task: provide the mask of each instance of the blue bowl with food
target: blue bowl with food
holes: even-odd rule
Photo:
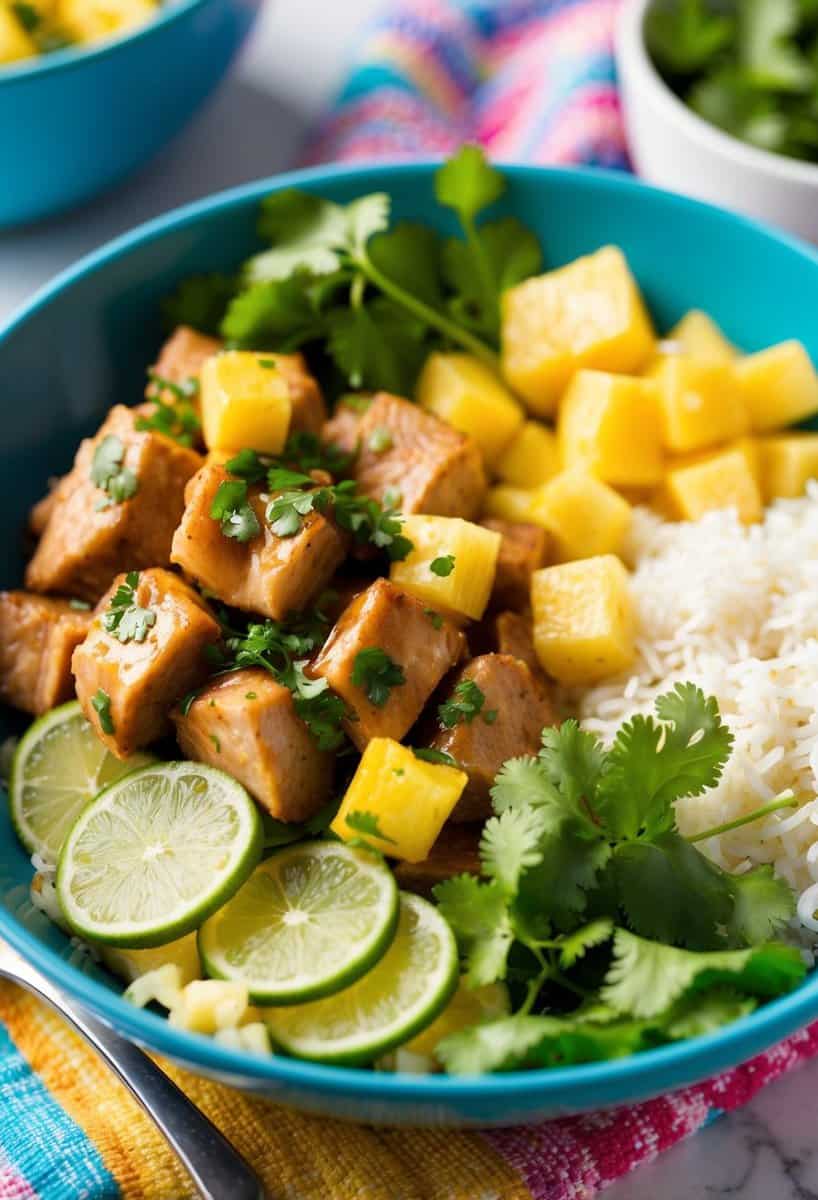
[[[528,1121],[641,1099],[688,1084],[751,1057],[818,1016],[816,730],[818,636],[812,603],[818,533],[818,437],[808,426],[818,409],[818,255],[745,219],[602,172],[490,167],[468,147],[447,164],[320,169],[253,184],[167,215],[108,245],[45,288],[0,334],[0,369],[7,405],[0,488],[8,532],[0,556],[0,689],[9,787],[0,822],[0,933],[60,986],[128,1036],[204,1074],[305,1109],[371,1122],[485,1125]]]
[[[76,0],[62,0],[61,4],[22,3],[5,6],[0,14],[0,160],[3,164],[3,187],[0,196],[0,228],[36,221],[79,204],[119,181],[151,158],[183,127],[221,80],[254,22],[261,0],[183,0],[161,4],[148,0],[114,0],[98,5]]]

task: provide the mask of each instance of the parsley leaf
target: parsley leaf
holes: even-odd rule
[[[111,699],[108,693],[101,688],[91,697],[91,705],[97,714],[101,730],[106,734],[111,735],[115,734],[115,728],[111,712]]]
[[[129,572],[123,583],[119,585],[111,600],[107,611],[103,614],[102,623],[105,630],[114,635],[122,644],[132,640],[140,643],[144,641],[149,631],[156,623],[156,614],[153,610],[140,606],[136,599],[136,589],[139,583],[139,572]]]
[[[368,811],[355,810],[347,814],[345,818],[346,825],[360,834],[377,838],[384,842],[395,844],[395,840],[383,832],[380,827],[377,815]]]
[[[402,667],[393,661],[385,651],[378,647],[370,647],[359,651],[354,660],[351,678],[353,685],[364,690],[369,701],[377,707],[383,707],[388,702],[392,687],[403,685],[407,681]]]
[[[138,492],[139,484],[136,475],[128,468],[123,466],[125,451],[124,445],[118,436],[109,434],[104,437],[94,452],[90,469],[90,478],[95,485],[106,493],[106,497],[97,503],[96,508],[100,510],[133,497]]]
[[[436,557],[430,564],[430,570],[434,575],[444,578],[450,576],[455,566],[455,556],[450,554],[448,555]]]
[[[459,723],[471,723],[483,710],[485,703],[485,695],[477,684],[472,679],[466,679],[456,684],[452,696],[438,707],[438,719],[444,728],[450,729]],[[484,718],[491,724],[491,713],[485,713]]]

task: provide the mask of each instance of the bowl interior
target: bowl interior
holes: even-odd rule
[[[111,403],[136,401],[163,334],[159,303],[180,278],[198,272],[229,270],[256,248],[255,221],[258,200],[270,190],[295,183],[343,202],[376,189],[391,192],[397,217],[419,219],[448,229],[433,199],[431,165],[345,170],[325,169],[238,189],[156,221],[100,251],[48,286],[0,335],[0,393],[3,397],[4,432],[0,449],[0,505],[7,533],[0,543],[0,587],[19,587],[24,560],[24,529],[28,507],[44,492],[48,477],[68,469],[79,438],[92,430]],[[622,1101],[677,1086],[749,1056],[818,1014],[818,978],[717,1035],[609,1064],[525,1073],[478,1081],[392,1077],[272,1059],[263,1061],[222,1049],[209,1040],[175,1031],[153,1014],[135,1011],[119,999],[120,985],[75,948],[27,899],[32,866],[13,834],[3,804],[0,808],[0,932],[67,989],[71,990],[135,1038],[222,1077],[272,1091],[304,1106],[348,1105],[348,1115],[371,1119],[518,1120]],[[607,173],[510,168],[509,191],[501,206],[538,232],[548,265],[555,266],[609,242],[622,246],[643,289],[660,331],[692,307],[705,308],[737,344],[750,351],[790,337],[801,339],[818,362],[818,256],[805,247],[724,212]],[[17,714],[1,710],[0,739],[25,726]]]

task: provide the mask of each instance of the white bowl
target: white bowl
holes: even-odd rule
[[[625,0],[617,26],[616,55],[625,123],[631,157],[640,176],[661,187],[726,207],[784,228],[813,242],[818,242],[818,166],[752,147],[701,119],[680,100],[662,80],[648,56],[643,33],[645,14],[652,0]]]

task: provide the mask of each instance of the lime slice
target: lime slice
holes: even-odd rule
[[[458,985],[458,956],[453,933],[436,908],[418,896],[401,892],[399,928],[389,949],[369,973],[344,991],[320,1001],[295,1007],[270,1009],[264,1016],[272,1038],[283,1050],[295,1056],[329,1063],[364,1064],[401,1044],[430,1024],[447,1005]]]
[[[57,874],[57,896],[66,920],[77,934],[90,940],[121,946],[149,947],[165,944],[196,928],[239,889],[258,861],[262,846],[261,822],[254,804],[242,786],[221,771],[200,763],[176,762],[149,765],[110,785],[83,810],[67,837],[60,856]]]
[[[253,1002],[261,1004],[291,1004],[335,993],[365,973],[384,954],[395,933],[398,917],[398,889],[391,871],[376,855],[332,841],[313,841],[285,847],[261,864],[237,895],[199,930],[199,951],[208,976],[245,982]]]
[[[122,761],[108,751],[84,716],[78,701],[73,701],[51,710],[32,724],[20,741],[13,760],[9,788],[11,818],[18,836],[29,852],[52,864],[56,863],[65,836],[86,804],[105,787],[132,771],[155,760],[147,754],[136,754]]]

